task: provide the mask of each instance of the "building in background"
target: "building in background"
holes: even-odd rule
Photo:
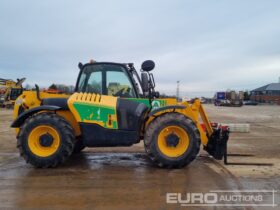
[[[251,95],[250,99],[253,101],[255,101],[261,103],[265,103],[276,104],[280,105],[280,78],[278,83],[271,83],[267,85],[260,87],[251,91]]]

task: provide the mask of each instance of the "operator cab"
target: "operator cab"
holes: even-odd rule
[[[155,66],[153,61],[149,60],[142,63],[141,75],[141,79],[139,76],[132,63],[124,64],[119,63],[103,62],[91,62],[84,65],[80,63],[79,65],[80,71],[76,85],[75,92],[80,92],[93,93],[97,94],[114,96],[124,98],[142,98],[149,97],[151,92],[153,92],[155,86],[153,77],[151,73],[149,73]]]
[[[139,76],[132,63],[123,64],[119,63],[105,62],[91,62],[84,65],[79,63],[80,72],[78,78],[75,89],[75,92],[84,93],[90,93],[120,97],[118,109],[122,106],[128,111],[127,116],[134,112],[139,103],[128,99],[131,98],[146,98],[150,99],[157,98],[159,94],[156,92],[154,90],[155,85],[152,73],[149,72],[155,67],[154,61],[148,60],[142,63],[141,70],[141,79]],[[36,86],[37,98],[41,101],[41,105],[48,105],[57,106],[64,110],[68,110],[67,98],[48,98],[40,99],[40,93],[39,88],[40,87]],[[149,104],[153,100],[148,100]]]
[[[84,65],[79,64],[80,71],[77,82],[75,92],[86,93],[91,93],[118,97],[115,107],[118,130],[105,128],[99,125],[92,123],[80,123],[82,133],[88,133],[89,135],[84,135],[83,140],[83,144],[87,146],[129,146],[139,142],[142,134],[141,132],[142,126],[149,108],[146,104],[135,100],[129,100],[132,98],[145,98],[145,92],[150,92],[142,87],[149,87],[148,84],[150,81],[148,76],[146,80],[141,80],[132,63],[125,64],[104,62],[92,62]],[[148,69],[151,70],[154,66],[152,60],[146,65],[142,66],[142,74],[148,75],[151,73],[143,72]],[[142,83],[147,81],[147,84]],[[152,100],[147,100],[148,103]],[[90,135],[93,133],[96,135]]]

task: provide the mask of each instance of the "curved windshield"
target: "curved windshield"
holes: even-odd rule
[[[77,92],[81,92],[96,93],[105,95],[109,95],[123,97],[132,98],[136,97],[135,91],[132,84],[130,79],[124,67],[120,65],[108,64],[96,64],[92,65],[84,66],[83,72],[81,73],[77,88]]]

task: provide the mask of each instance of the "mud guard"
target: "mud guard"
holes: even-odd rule
[[[32,115],[41,111],[56,111],[61,109],[61,108],[57,106],[45,105],[41,105],[43,106],[36,107],[34,108],[24,112],[19,115],[14,121],[11,125],[11,127],[16,128],[20,127],[25,120]]]
[[[149,113],[149,117],[150,117],[159,112],[161,112],[167,110],[173,109],[174,112],[176,109],[186,109],[186,106],[180,105],[169,105],[171,106],[166,106],[155,109]]]

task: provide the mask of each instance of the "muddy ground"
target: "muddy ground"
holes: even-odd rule
[[[166,204],[166,193],[187,193],[208,192],[212,190],[279,190],[275,194],[275,203],[279,203],[280,177],[280,106],[248,106],[239,108],[217,107],[206,105],[206,109],[211,120],[226,123],[250,123],[250,133],[232,133],[229,142],[229,153],[236,155],[229,157],[230,165],[223,165],[223,161],[215,161],[202,150],[200,156],[186,168],[174,170],[159,169],[150,164],[145,155],[142,143],[129,148],[108,148],[86,149],[81,154],[72,156],[65,165],[54,169],[36,169],[26,163],[19,155],[16,146],[15,133],[9,126],[12,120],[12,111],[0,109],[0,209],[272,209],[272,207],[241,207],[235,206],[219,207],[211,206],[186,207],[179,204]],[[266,192],[265,202],[271,202],[270,192]],[[274,209],[280,209],[277,205]]]

